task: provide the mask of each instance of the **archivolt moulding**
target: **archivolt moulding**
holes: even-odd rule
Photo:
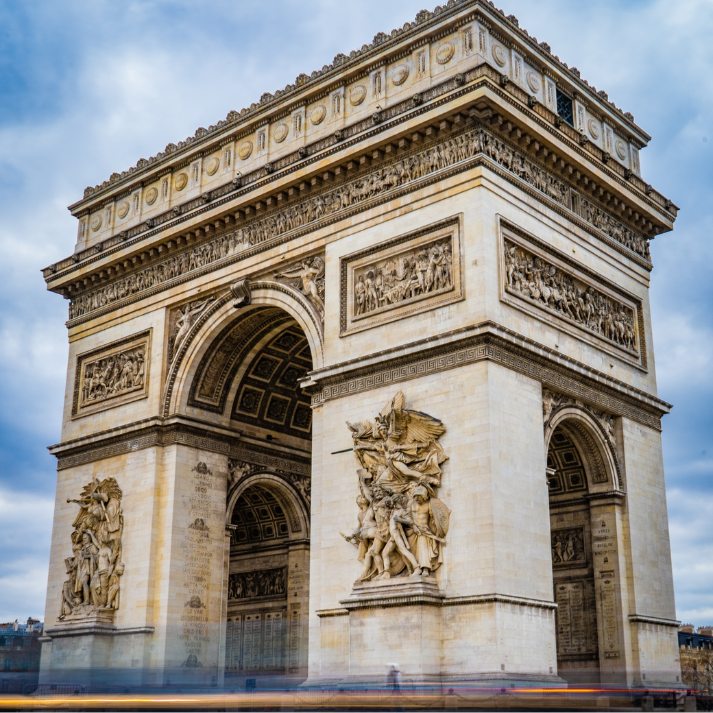
[[[594,412],[584,404],[567,402],[554,408],[545,424],[544,440],[546,453],[554,430],[560,426],[569,433],[582,452],[586,465],[585,469],[590,480],[590,493],[594,487],[597,492],[603,487],[608,490],[624,491],[625,486],[614,445]]]
[[[256,471],[239,480],[229,493],[226,508],[226,526],[231,523],[234,509],[241,495],[252,486],[260,486],[273,494],[285,511],[289,525],[291,539],[309,537],[309,515],[305,510],[299,495],[292,485],[277,475],[268,471]]]
[[[222,293],[195,322],[181,343],[180,347],[173,356],[165,381],[162,409],[162,417],[183,412],[186,406],[188,390],[195,370],[201,359],[218,333],[236,318],[236,310],[242,311],[267,306],[280,308],[293,317],[305,333],[310,346],[314,369],[323,366],[323,323],[316,309],[300,291],[288,285],[268,279],[259,279],[254,281],[242,280],[240,287],[241,299],[236,299],[236,294],[231,288]]]

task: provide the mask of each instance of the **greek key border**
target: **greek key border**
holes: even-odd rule
[[[468,337],[453,345],[433,348],[417,354],[401,357],[391,366],[378,365],[360,370],[356,368],[353,377],[325,377],[321,390],[312,399],[313,408],[321,406],[329,401],[452,369],[486,360],[493,361],[538,381],[552,390],[572,396],[615,415],[626,417],[660,431],[661,419],[665,411],[652,406],[645,407],[633,397],[627,398],[616,394],[614,390],[590,377],[581,376],[566,367],[554,364],[547,359],[518,345],[512,344],[502,337],[491,332],[472,337]]]

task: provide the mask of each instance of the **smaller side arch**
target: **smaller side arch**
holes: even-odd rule
[[[258,486],[267,490],[277,499],[286,514],[290,532],[290,539],[307,539],[310,535],[310,519],[300,496],[293,486],[274,473],[266,470],[252,473],[242,478],[229,490],[226,508],[226,526],[231,524],[234,510],[239,499],[248,489],[254,486]]]
[[[596,416],[584,405],[568,403],[559,406],[553,410],[545,426],[545,452],[548,452],[553,433],[559,427],[568,432],[581,450],[587,464],[590,491],[600,491],[605,490],[624,491],[624,483],[614,445]]]

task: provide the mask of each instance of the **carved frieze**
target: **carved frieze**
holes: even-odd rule
[[[461,218],[456,216],[439,223],[347,256],[341,259],[341,335],[348,334],[458,301],[463,298],[461,267]]]
[[[151,336],[152,329],[142,333],[137,334],[78,356],[75,374],[75,384],[72,414],[73,419],[146,397],[148,393]]]
[[[582,527],[554,530],[551,533],[551,545],[553,565],[558,568],[582,566],[587,562],[584,546],[584,532]]]
[[[286,594],[286,567],[281,567],[267,570],[235,573],[229,575],[228,590],[228,600],[243,600],[261,597],[274,597],[283,598]]]
[[[447,431],[442,422],[426,414],[406,409],[404,393],[399,391],[375,419],[347,425],[352,433],[355,454],[359,467],[358,525],[351,535],[341,535],[358,549],[358,560],[364,565],[359,582],[401,576],[429,576],[442,564],[444,547],[450,523],[450,510],[436,496],[442,477],[441,466],[448,458],[438,440]]]
[[[80,498],[66,500],[79,505],[80,509],[72,525],[74,529],[71,536],[72,556],[65,559],[65,566],[68,579],[63,583],[61,608],[59,619],[69,623],[80,622],[101,613],[110,616],[120,605],[120,588],[124,567],[122,560],[122,539],[124,522],[122,506],[122,492],[115,479],[110,477],[101,481],[97,478],[83,488]]]
[[[642,236],[608,213],[590,199],[582,199],[567,182],[519,149],[482,127],[475,127],[419,151],[415,151],[405,157],[308,199],[249,222],[242,228],[225,234],[97,289],[74,297],[70,304],[69,319],[74,320],[132,296],[147,292],[162,284],[225,259],[233,258],[250,247],[259,245],[292,231],[348,215],[356,208],[410,187],[417,188],[420,180],[440,171],[458,166],[458,171],[472,167],[468,160],[483,155],[555,202],[575,213],[618,243],[646,259],[650,259],[648,243]]]
[[[571,268],[563,266],[556,258],[525,244],[516,242],[514,238],[505,236],[502,244],[504,264],[503,287],[506,295],[512,295],[532,306],[536,306],[541,314],[555,316],[569,324],[575,325],[607,343],[626,351],[635,359],[640,355],[639,334],[639,316],[637,304],[614,294]]]

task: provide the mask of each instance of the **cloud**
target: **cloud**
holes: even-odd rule
[[[0,560],[3,564],[0,574],[0,621],[24,620],[29,616],[44,618],[45,596],[49,557],[49,547],[53,516],[54,500],[52,491],[41,494],[20,490],[0,489]]]
[[[671,521],[670,528],[675,580],[677,584],[685,582],[685,586],[678,586],[676,590],[677,614],[682,621],[704,625],[713,623],[713,599],[710,594],[713,590],[713,502],[708,493],[674,488],[668,491],[668,499]],[[713,465],[709,458],[708,463],[708,475],[713,473]]]

